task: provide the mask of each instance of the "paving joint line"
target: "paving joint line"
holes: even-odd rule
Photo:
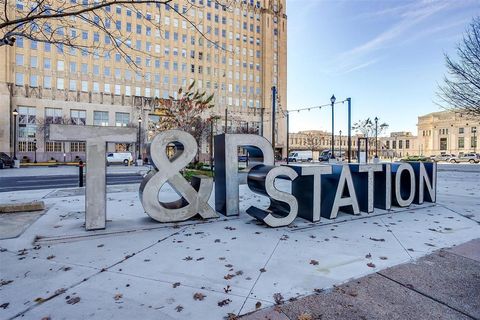
[[[257,278],[249,291],[249,292],[237,315],[238,317],[240,314],[240,313],[243,309],[246,303],[249,298],[251,293],[255,287],[263,272],[260,271],[260,272]],[[280,238],[279,238],[276,245],[275,246],[270,255],[265,263],[263,267],[264,270],[272,257],[281,241]]]
[[[472,319],[477,320],[476,318],[463,311],[449,305],[440,300],[437,299],[412,287],[407,286],[402,283],[383,274],[381,272],[377,272],[377,274],[390,281],[394,282],[407,289],[417,293],[446,307],[464,315]]]
[[[62,288],[61,292],[55,293],[51,296],[45,299],[41,303],[37,303],[18,313],[8,320],[12,320],[19,317],[32,310],[38,306],[55,298],[72,289],[82,283],[87,281],[96,276],[107,271],[111,268],[142,252],[171,237],[189,228],[188,226],[184,228],[163,238],[152,244],[136,252],[132,255],[128,255],[119,261],[105,268],[103,268],[99,271],[71,285],[67,288]]]
[[[439,205],[448,210],[462,217],[477,223],[478,224],[480,224],[480,222],[473,219],[472,218],[462,214],[450,208],[443,204],[439,204]]]
[[[400,241],[397,237],[392,229],[384,222],[382,218],[380,218],[380,222],[381,220],[382,222],[387,229],[387,233],[388,232],[391,233],[396,240],[399,244],[404,250],[410,258],[411,260],[415,260],[414,259],[410,254],[409,252],[405,247]],[[390,229],[390,232],[389,231]]]

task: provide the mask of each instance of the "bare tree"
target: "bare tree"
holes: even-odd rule
[[[319,150],[321,146],[321,137],[311,132],[307,132],[306,134],[305,132],[305,139],[304,137],[305,145],[306,145],[308,149],[312,151],[312,154],[315,150]]]
[[[62,49],[67,48],[78,49],[85,53],[104,55],[113,52],[120,53],[123,59],[130,65],[136,68],[140,68],[130,56],[133,53],[142,51],[132,45],[131,40],[132,32],[123,31],[120,25],[116,25],[115,9],[128,10],[139,17],[154,30],[158,30],[163,35],[161,22],[141,10],[144,5],[152,6],[152,12],[160,14],[162,6],[173,11],[178,16],[185,21],[210,44],[219,47],[217,43],[210,40],[193,21],[188,18],[186,12],[174,7],[172,0],[159,0],[155,1],[145,0],[111,0],[65,1],[49,0],[27,1],[23,2],[2,0],[0,5],[3,9],[0,13],[0,46],[13,46],[18,37],[22,37],[39,42],[50,43]],[[92,28],[102,36],[102,41],[83,41],[79,26],[80,22],[84,23]],[[222,3],[218,0],[213,0],[225,9],[229,3]],[[188,10],[196,5],[190,2]]]
[[[448,75],[444,77],[444,83],[439,89],[438,96],[447,109],[467,115],[475,117],[480,117],[480,17],[476,17],[470,24],[462,40],[457,48],[458,61],[454,61],[445,53],[446,64]]]
[[[379,136],[384,133],[385,133],[389,126],[387,123],[379,123],[376,129],[375,122],[371,120],[373,119],[367,118],[368,119],[358,121],[353,124],[352,129],[359,133],[363,134],[368,140],[368,144],[370,145],[374,145],[375,141],[375,135]]]

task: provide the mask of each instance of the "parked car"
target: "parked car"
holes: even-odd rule
[[[443,161],[447,162],[451,160],[453,158],[457,156],[454,154],[441,154],[439,155],[434,155],[430,157],[433,161],[439,162]]]
[[[325,150],[324,150],[320,153],[319,160],[320,162],[325,161],[329,161],[329,160],[331,157],[331,153],[329,149]]]
[[[247,162],[248,160],[248,159],[247,155],[239,155],[238,157],[238,161],[241,162]]]
[[[455,163],[465,162],[474,163],[478,163],[480,162],[480,158],[478,154],[474,153],[467,153],[457,157],[452,157],[450,160],[450,162]]]
[[[116,163],[122,163],[126,166],[128,166],[133,160],[132,154],[127,152],[128,153],[108,153],[106,157],[107,166],[108,165]]]
[[[312,161],[313,159],[313,154],[311,150],[300,150],[296,151],[292,151],[288,156],[288,161],[291,162],[297,162]]]
[[[14,162],[12,158],[5,153],[4,152],[0,152],[0,169],[7,167],[13,168],[14,166]]]
[[[426,162],[430,162],[432,161],[431,158],[430,158],[423,156],[408,156],[401,159],[399,160],[402,161],[417,161]]]

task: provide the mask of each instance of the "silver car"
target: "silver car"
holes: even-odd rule
[[[454,163],[467,162],[474,164],[475,163],[479,163],[480,161],[480,155],[475,153],[467,153],[460,156],[450,158],[450,162]]]

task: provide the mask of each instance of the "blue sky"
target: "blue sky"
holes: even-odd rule
[[[389,132],[407,130],[416,134],[417,116],[441,109],[434,103],[437,84],[441,82],[445,72],[444,53],[455,56],[455,48],[473,17],[480,15],[480,0],[421,1],[403,1],[385,0],[381,1],[357,0],[342,1],[324,0],[287,0],[288,30],[288,110],[328,103],[333,92],[339,101],[351,96],[353,121],[377,116],[390,125]],[[290,114],[290,131],[316,129],[331,130],[331,108]],[[335,131],[347,129],[346,105],[335,105]]]

